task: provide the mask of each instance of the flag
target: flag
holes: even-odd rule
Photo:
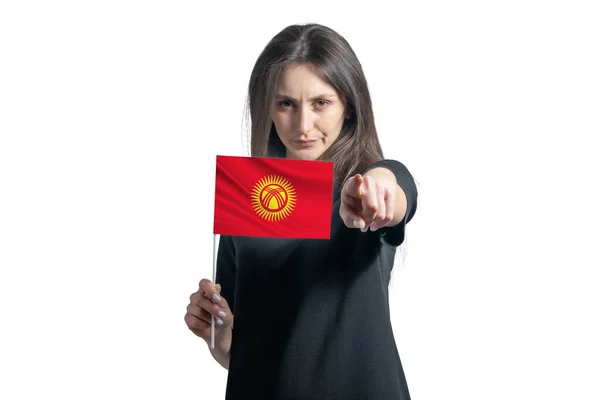
[[[216,165],[214,222],[214,233],[235,236],[257,236],[262,237],[330,239],[333,187],[333,162],[296,160],[276,158],[217,156]]]

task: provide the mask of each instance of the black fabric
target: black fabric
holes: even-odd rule
[[[411,398],[393,335],[389,312],[388,286],[397,246],[403,242],[406,225],[416,212],[417,191],[412,177],[404,165],[397,161],[387,160],[370,167],[383,166],[392,170],[407,196],[408,208],[405,218],[400,224],[374,232],[345,227],[339,215],[340,187],[334,187],[331,240],[285,239],[221,236],[217,264],[217,282],[222,285],[222,293],[231,306],[234,314],[234,325],[226,400],[268,399],[285,400],[341,400],[364,399],[407,400]]]

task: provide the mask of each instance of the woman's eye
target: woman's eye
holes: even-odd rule
[[[316,103],[318,107],[323,107],[327,105],[329,103],[325,100],[318,100]]]
[[[284,100],[279,102],[279,105],[286,108],[291,107],[293,105],[291,101],[287,100]]]

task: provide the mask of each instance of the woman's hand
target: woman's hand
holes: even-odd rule
[[[406,199],[402,190],[398,185],[395,176],[390,170],[383,168],[376,168],[363,175],[358,174],[347,180],[342,188],[341,195],[340,215],[346,226],[350,227],[359,228],[364,232],[369,228],[374,231],[385,226],[392,226],[398,224],[403,217],[406,210]]]
[[[184,319],[188,327],[193,333],[210,343],[211,333],[211,316],[215,316],[215,348],[220,354],[220,356],[228,355],[231,345],[233,322],[233,315],[226,300],[220,296],[220,292],[221,288],[219,284],[215,285],[208,279],[204,279],[200,281],[199,290],[190,296],[190,302],[187,307],[187,312]],[[212,354],[216,359],[218,355]]]

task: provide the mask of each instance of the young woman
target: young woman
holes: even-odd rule
[[[204,278],[190,299],[185,320],[190,330],[210,344],[211,316],[216,319],[215,348],[210,350],[215,360],[229,370],[226,399],[326,399],[331,400],[370,399],[410,399],[409,392],[393,335],[389,311],[388,286],[396,249],[404,241],[405,227],[416,211],[417,190],[412,176],[401,162],[384,159],[376,131],[369,91],[359,60],[345,39],[329,28],[315,24],[289,26],[274,37],[259,56],[251,75],[248,97],[251,122],[251,156],[333,161],[335,179],[330,240],[277,239],[221,236],[218,253],[216,284]]]

